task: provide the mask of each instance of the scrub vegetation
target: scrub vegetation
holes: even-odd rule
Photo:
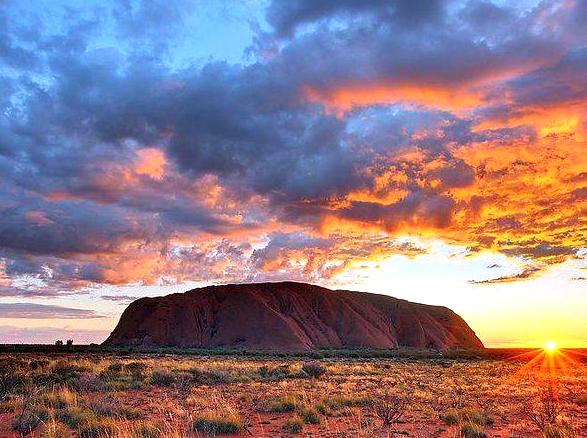
[[[265,356],[148,354],[138,353],[38,352],[0,352],[0,437],[138,437],[257,436],[384,437],[401,436],[424,437],[587,437],[587,375],[585,364],[577,361],[572,368],[548,370],[527,367],[524,361],[498,358],[458,358],[446,356],[428,357],[403,355],[399,357],[287,357]]]

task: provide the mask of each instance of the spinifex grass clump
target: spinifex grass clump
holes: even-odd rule
[[[113,436],[117,429],[116,424],[112,420],[106,419],[94,419],[83,424],[78,427],[78,433],[80,438],[88,438],[109,437]]]
[[[373,397],[359,396],[346,395],[344,396],[340,395],[330,398],[326,398],[321,402],[332,409],[337,409],[341,407],[360,407],[369,406],[373,404]]]
[[[493,416],[482,410],[470,408],[463,408],[461,409],[450,409],[441,415],[441,419],[448,425],[454,425],[462,423],[470,423],[482,426],[487,426],[493,424],[494,420]]]
[[[193,431],[209,435],[226,434],[236,434],[244,431],[245,427],[244,422],[241,417],[233,412],[221,412],[209,411],[199,415],[192,421],[192,429]]]
[[[285,432],[293,434],[298,434],[302,432],[305,423],[301,417],[296,415],[287,419],[284,423],[282,428]]]
[[[46,422],[49,417],[49,412],[44,406],[32,406],[29,408],[25,408],[12,419],[12,429],[16,432],[22,435],[28,434],[35,430],[40,424]]]
[[[174,373],[170,371],[163,369],[157,369],[152,372],[151,379],[151,383],[156,386],[162,386],[164,387],[173,385],[176,381],[176,377]]]
[[[315,362],[310,362],[302,364],[302,372],[308,376],[312,378],[319,378],[326,374],[327,370],[324,366],[319,363]]]
[[[302,405],[302,401],[300,397],[292,395],[268,401],[265,405],[261,406],[261,411],[276,413],[291,412],[295,411],[298,407]]]
[[[304,407],[297,410],[298,414],[306,424],[320,424],[320,417],[319,413],[315,408],[311,407]]]

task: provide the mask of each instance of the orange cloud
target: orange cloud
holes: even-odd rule
[[[449,87],[435,87],[423,84],[408,85],[380,84],[371,85],[359,84],[352,84],[338,87],[332,90],[320,90],[308,86],[304,87],[302,91],[306,100],[323,104],[332,112],[340,116],[354,108],[362,107],[379,104],[389,104],[400,103],[421,105],[426,107],[456,111],[470,109],[479,105],[483,100],[484,96],[481,91],[472,89],[462,90]]]
[[[164,175],[167,162],[164,152],[157,148],[146,147],[137,150],[137,158],[134,171],[139,175],[144,175],[157,180],[161,180]]]

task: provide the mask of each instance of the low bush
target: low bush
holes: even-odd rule
[[[410,399],[406,394],[400,393],[388,393],[380,396],[374,401],[375,414],[386,426],[391,425],[400,421],[408,408],[410,403]]]

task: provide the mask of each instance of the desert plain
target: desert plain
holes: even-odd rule
[[[587,373],[585,351],[498,350],[477,354],[404,352],[400,354],[366,354],[354,352],[305,355],[178,354],[171,352],[95,352],[78,348],[74,351],[59,352],[54,349],[13,351],[5,350],[0,355],[0,437],[182,437],[227,436],[284,437],[288,436],[337,437],[553,437],[587,437]]]

